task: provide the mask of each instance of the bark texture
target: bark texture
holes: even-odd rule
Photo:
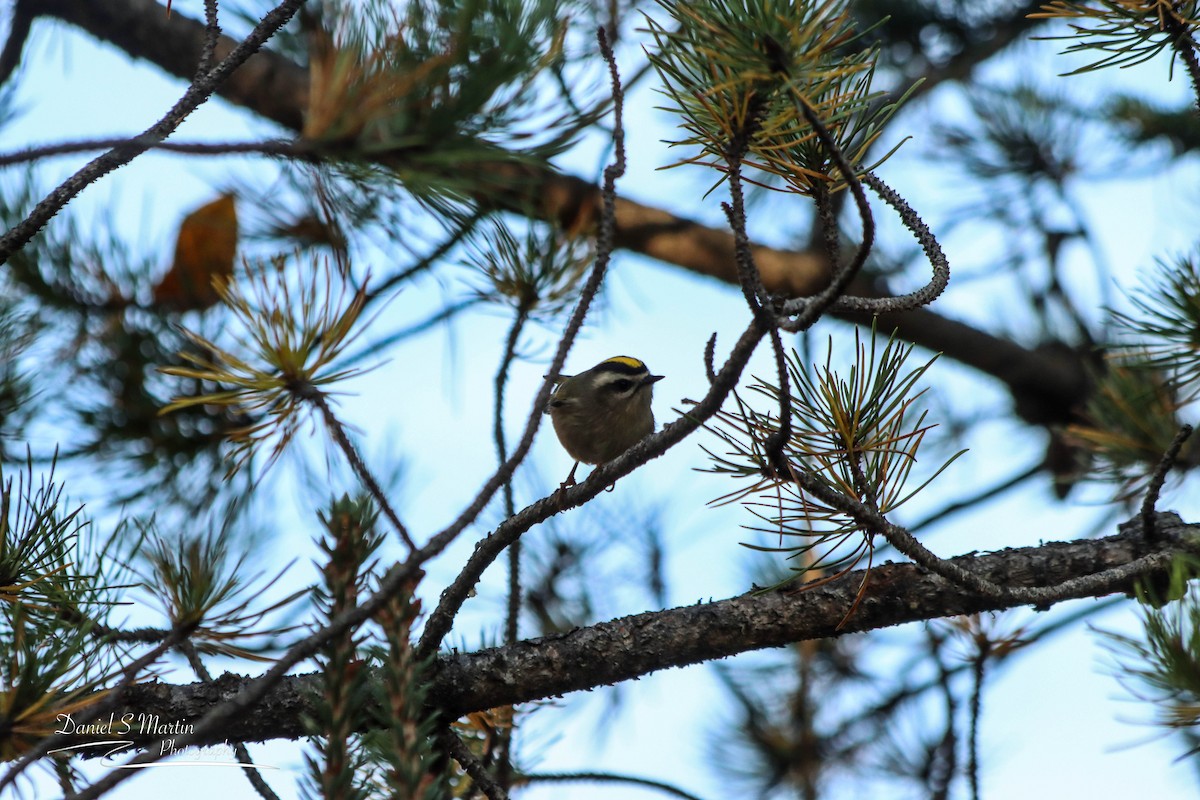
[[[1062,347],[1033,349],[923,309],[880,317],[880,330],[898,329],[900,337],[1003,381],[1014,398],[1014,410],[1026,421],[1040,426],[1067,423],[1089,393],[1088,354]],[[176,11],[168,17],[163,6],[153,0],[38,0],[31,10],[40,16],[62,20],[185,81],[191,78],[199,58],[204,35],[204,24]],[[619,248],[639,253],[736,286],[733,236],[727,230],[708,227],[672,213],[625,198],[617,198],[615,243]],[[599,189],[593,182],[559,172],[506,162],[478,168],[488,204],[560,224],[568,230],[591,230],[599,216]],[[308,74],[304,67],[274,52],[257,53],[217,91],[223,98],[295,133],[301,129],[308,98]],[[767,290],[788,297],[810,296],[825,287],[829,279],[829,265],[819,250],[788,250],[754,246],[755,261]],[[1015,25],[981,44],[975,59],[987,58],[1017,37],[1029,24],[1022,14],[1014,14]],[[976,60],[966,58],[935,69],[930,85],[968,75]],[[861,283],[851,287],[851,294],[880,294],[880,289]],[[223,36],[216,52],[218,59],[234,47],[234,40]]]
[[[474,652],[442,654],[437,663],[430,693],[430,703],[447,718],[498,706],[555,697],[636,678],[663,669],[700,663],[748,651],[956,615],[1002,610],[1012,605],[981,597],[910,564],[886,564],[855,573],[805,591],[751,593],[734,598],[630,616],[557,635]],[[1130,577],[1117,578],[1097,588],[1073,590],[1071,582],[1160,553],[1164,558],[1141,576],[1148,580],[1164,578],[1170,555],[1195,548],[1200,526],[1183,524],[1174,514],[1159,514],[1160,538],[1150,542],[1132,522],[1115,536],[960,556],[952,560],[998,584],[1019,587],[1064,586],[1063,599],[1104,596],[1133,589]],[[164,737],[139,732],[138,725],[150,720],[165,724],[195,720],[216,703],[234,696],[254,678],[227,674],[208,684],[144,684],[127,689],[118,718],[127,713],[135,729],[117,738],[139,748],[151,747]],[[212,741],[247,742],[304,736],[303,720],[319,687],[316,675],[298,675],[279,684],[254,713],[243,716],[216,735]],[[852,616],[846,618],[862,580],[869,580],[865,597]]]

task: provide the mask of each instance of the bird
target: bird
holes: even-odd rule
[[[544,412],[549,414],[559,441],[575,463],[560,489],[573,485],[575,472],[580,463],[596,465],[611,461],[654,430],[654,419],[651,405],[653,385],[665,376],[652,374],[643,361],[627,356],[617,356],[605,360],[585,371],[571,376],[554,376],[555,389]]]

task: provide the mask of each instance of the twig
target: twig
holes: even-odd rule
[[[1039,474],[1042,470],[1042,462],[1040,461],[1032,466],[998,483],[964,499],[956,501],[942,508],[919,521],[907,526],[909,532],[915,532],[958,512],[974,508],[978,508],[979,504],[1002,493]]]
[[[0,86],[6,83],[19,65],[23,48],[28,39],[34,14],[30,6],[29,0],[16,0],[13,4],[9,35],[0,54]]]
[[[96,718],[100,718],[116,709],[122,700],[120,691],[133,684],[144,667],[148,666],[177,644],[185,639],[195,625],[173,627],[168,636],[145,654],[124,667],[121,680],[111,688],[101,701],[87,710]],[[68,732],[53,734],[41,740],[21,757],[0,779],[0,792],[9,785],[32,764],[46,755],[58,745],[65,743],[71,737]]]
[[[738,266],[739,284],[751,312],[767,332],[775,358],[778,386],[779,426],[764,443],[764,458],[776,469],[782,471],[784,463],[783,450],[792,433],[791,395],[785,355],[775,314],[767,305],[771,300],[762,283],[760,274],[754,260],[747,231],[741,173],[741,159],[752,131],[748,131],[742,136],[736,150],[733,145],[727,149],[726,160],[731,204],[722,204],[734,235],[735,247],[735,260]],[[758,118],[752,115],[752,124],[756,124]]]
[[[449,320],[462,312],[482,303],[482,298],[472,297],[455,303],[442,309],[426,318],[380,338],[370,343],[360,350],[342,360],[341,364],[345,367],[357,364],[409,337],[421,334],[435,325]],[[364,303],[364,308],[374,295],[368,294]]]
[[[384,280],[367,292],[366,299],[367,304],[376,300],[394,286],[404,282],[427,269],[442,258],[474,230],[476,226],[488,213],[482,209],[476,209],[453,234],[417,262],[398,273]]]
[[[245,744],[241,742],[235,742],[232,747],[242,767],[242,771],[250,784],[264,800],[279,800],[279,797],[264,780],[259,770],[254,766],[254,762]],[[183,652],[189,664],[199,679],[205,683],[212,683],[213,679],[191,640],[182,641],[177,649]]]
[[[519,775],[516,781],[517,785],[540,783],[591,782],[603,782],[629,784],[657,790],[683,800],[703,800],[698,796],[665,782],[635,776],[604,772],[577,772],[575,773],[540,773]]]
[[[495,389],[493,431],[499,461],[502,465],[508,459],[503,424],[504,394],[511,365],[515,357],[518,341],[528,316],[528,310],[523,306],[518,309],[508,335],[504,352],[494,382]],[[519,578],[519,541],[516,541],[510,553],[509,578],[509,592],[505,640],[508,645],[517,640],[518,619],[521,601]],[[503,487],[505,518],[510,517],[516,512],[512,484],[509,480]]]
[[[1159,462],[1147,488],[1146,494],[1141,507],[1142,530],[1148,541],[1157,541],[1160,537],[1155,521],[1155,508],[1168,473],[1175,463],[1183,445],[1193,432],[1193,426],[1185,424],[1180,429]]]
[[[807,121],[812,128],[834,164],[841,173],[856,203],[862,224],[862,238],[854,257],[849,263],[845,271],[856,276],[873,248],[875,229],[874,220],[862,184],[832,135],[808,103],[802,100],[799,105]]]
[[[143,133],[141,138],[159,141],[169,136],[197,108],[207,100],[218,87],[296,13],[305,0],[282,0],[224,60],[201,79],[193,82],[183,96],[167,114]],[[86,187],[146,151],[147,146],[126,144],[112,149],[95,159],[71,176],[36,205],[27,217],[0,237],[0,263],[5,263],[12,254],[24,246],[56,214]]]
[[[472,780],[475,786],[484,793],[488,800],[507,800],[509,795],[505,789],[493,779],[481,762],[466,746],[457,734],[447,729],[441,732],[438,737],[447,753],[456,760]]]
[[[522,304],[518,309],[507,338],[504,352],[495,379],[494,422],[494,437],[499,461],[502,465],[508,459],[503,425],[505,387],[523,327],[528,317],[528,309]],[[511,645],[517,641],[522,597],[520,574],[521,540],[517,538],[508,550],[508,594],[505,629],[505,643]],[[513,726],[501,728],[495,752],[496,774],[497,783],[506,790],[510,784]],[[505,517],[511,517],[515,512],[514,494],[511,479],[503,485]]]
[[[957,726],[957,702],[951,683],[953,671],[947,667],[942,655],[942,647],[946,638],[933,630],[932,626],[926,626],[927,636],[930,643],[930,655],[937,666],[938,674],[936,685],[941,689],[946,708],[946,722],[944,735],[937,746],[930,754],[930,763],[928,769],[930,776],[931,800],[948,800],[949,790],[956,773]],[[940,755],[942,759],[941,763],[934,761]]]
[[[215,54],[216,47],[221,37],[221,29],[218,22],[218,5],[217,0],[204,0],[205,14],[205,36],[195,76],[193,81],[199,81],[211,69]]]
[[[1021,587],[1001,586],[956,563],[939,557],[923,545],[906,529],[891,522],[859,501],[834,490],[802,471],[793,470],[792,474],[801,487],[823,502],[851,516],[865,529],[884,536],[895,549],[929,571],[955,584],[971,590],[990,599],[1014,603],[1028,603],[1038,607],[1045,607],[1062,599],[1121,581],[1130,580],[1148,572],[1161,569],[1170,562],[1171,554],[1161,553],[1150,554],[1120,566],[1089,575],[1072,578],[1051,586]]]
[[[716,379],[716,374],[714,366],[715,348],[717,337],[715,331],[710,337],[706,344],[703,359],[708,380],[710,384],[714,383]]]
[[[142,135],[123,137],[111,137],[58,143],[29,148],[0,155],[0,167],[71,154],[112,148],[133,147],[189,155],[212,156],[256,154],[308,161],[318,161],[322,150],[311,143],[297,140],[277,139],[243,142],[166,142]]]
[[[895,712],[902,704],[919,699],[928,692],[941,687],[944,681],[970,668],[970,663],[960,661],[952,667],[945,668],[946,677],[925,677],[918,683],[904,684],[865,708],[856,711],[854,716],[840,722],[828,735],[829,741],[838,743],[837,754],[849,754],[861,747],[862,736],[855,736],[855,729],[878,717],[884,717]],[[1054,616],[1053,621],[1024,636],[1025,641],[1032,644],[1057,633],[1074,629],[1074,625],[1085,617],[1100,614],[1126,599],[1117,597],[1105,599],[1098,599],[1096,603],[1084,606],[1073,612]],[[918,674],[913,668],[914,661],[910,660],[896,671],[896,675],[909,676]],[[1010,652],[1015,653],[1034,652],[1027,647]]]
[[[169,629],[146,627],[127,630],[110,626],[83,613],[73,606],[65,605],[58,612],[63,620],[72,626],[85,628],[89,635],[95,638],[114,642],[152,644],[160,642],[172,633]],[[58,461],[57,453],[52,461]]]
[[[832,195],[825,183],[815,183],[813,190],[813,198],[817,211],[814,217],[811,237],[815,239],[819,233],[823,242],[823,248],[831,266],[831,274],[838,274],[841,268],[841,235],[838,223],[838,217],[844,204],[844,195]]]
[[[739,286],[752,313],[765,315],[764,321],[771,316],[767,306],[770,302],[770,298],[761,280],[761,276],[754,260],[750,242],[747,234],[743,192],[741,178],[741,153],[726,152],[726,176],[729,184],[730,202],[721,204],[734,235],[734,250]]]
[[[602,28],[597,32],[600,48],[608,64],[612,85],[614,116],[614,162],[604,169],[602,196],[603,211],[597,236],[597,259],[581,292],[581,297],[566,326],[548,373],[551,377],[561,373],[567,354],[604,279],[614,246],[616,181],[625,171],[623,120],[623,97],[614,55]],[[481,542],[471,558],[479,569],[478,575],[469,563],[442,594],[437,607],[426,622],[417,650],[417,658],[424,658],[434,652],[450,629],[454,617],[485,568],[524,531],[514,527],[515,535],[494,552],[484,550]],[[434,538],[452,540],[473,520],[487,503],[498,487],[509,481],[530,448],[553,384],[548,377],[535,397],[524,435],[514,453],[487,482],[476,498],[451,525]],[[474,560],[484,552],[488,553],[487,561],[481,564]]]
[[[342,424],[333,413],[324,394],[311,385],[296,389],[296,393],[316,406],[320,411],[328,429],[354,471],[410,550],[416,550],[416,545],[393,509],[386,496],[364,462],[357,450],[349,439]]]
[[[870,186],[875,193],[896,211],[904,225],[913,233],[926,255],[933,273],[928,283],[916,290],[902,295],[881,298],[846,295],[839,296],[831,310],[841,313],[893,313],[912,309],[932,303],[947,287],[950,275],[949,263],[936,237],[920,217],[897,192],[871,172],[862,176],[862,182]],[[817,196],[818,215],[826,232],[827,248],[834,257],[837,249],[827,242],[837,240],[836,222],[831,219],[831,204]],[[795,298],[784,303],[783,314],[794,314],[807,307],[812,301],[807,298]]]
[[[981,716],[982,693],[989,647],[986,637],[977,637],[977,651],[972,661],[972,672],[973,682],[970,703],[970,724],[968,736],[968,761],[967,770],[972,800],[980,800],[979,781],[979,723]]]
[[[791,301],[784,306],[784,314],[795,315],[790,319],[780,321],[779,327],[790,332],[804,331],[813,325],[826,311],[834,307],[863,266],[873,246],[874,234],[874,221],[860,182],[850,169],[844,156],[829,132],[807,103],[801,102],[801,107],[807,120],[845,178],[856,201],[862,223],[863,236],[854,258],[843,267],[838,258],[830,285],[815,295],[800,302]],[[836,238],[836,221],[823,219],[823,224],[834,229],[826,236]]]
[[[851,303],[863,303],[862,308],[849,310],[870,310],[880,313],[888,313],[928,305],[941,295],[949,283],[950,275],[949,263],[936,237],[915,210],[911,208],[905,199],[875,174],[870,173],[863,175],[863,181],[883,200],[895,210],[903,223],[915,236],[932,268],[933,275],[926,285],[910,293],[889,298],[843,298],[848,308]],[[880,305],[871,306],[873,302]]]

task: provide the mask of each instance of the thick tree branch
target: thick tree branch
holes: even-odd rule
[[[169,17],[164,5],[152,0],[37,0],[32,11],[39,16],[57,18],[88,32],[101,41],[109,42],[133,57],[147,60],[169,74],[186,81],[191,81],[202,55],[206,33],[205,23],[181,13],[178,5]],[[220,96],[286,128],[299,131],[307,104],[307,73],[300,65],[265,49],[257,53],[227,79],[217,92]],[[226,57],[239,43],[224,34],[218,41],[213,55],[218,62]]]
[[[184,94],[165,115],[136,138],[140,143],[165,139],[232,74],[236,74],[249,58],[295,14],[303,0],[282,0],[278,6],[268,12],[243,41],[231,46],[218,64],[192,80]],[[59,211],[85,188],[114,170],[118,169],[146,150],[146,145],[131,143],[114,148],[94,159],[62,183],[34,207],[30,214],[0,237],[0,263],[4,263],[12,253],[21,248]],[[203,27],[203,42],[198,64],[211,60],[218,31],[215,22]]]
[[[865,575],[861,570],[804,592],[749,594],[721,601],[635,615],[558,635],[470,653],[442,655],[431,688],[430,701],[448,718],[496,706],[532,701],[633,679],[658,670],[709,661],[747,651],[956,615],[1002,610],[1012,605],[974,594],[910,564],[886,564],[872,569],[866,594],[854,615],[842,624]],[[1143,577],[1166,576],[1172,555],[1196,546],[1200,526],[1184,524],[1175,514],[1157,514],[1156,526],[1163,539],[1150,541],[1141,534],[1140,519],[1125,525],[1117,536],[960,556],[952,561],[992,582],[1013,587],[1048,587],[1148,558],[1155,564]],[[120,738],[145,748],[162,737],[138,733],[138,722],[154,718],[164,725],[196,719],[216,703],[237,693],[252,679],[227,673],[215,682],[186,685],[146,684],[126,689],[121,705],[135,727]],[[315,676],[304,675],[287,678],[267,695],[256,714],[243,714],[212,734],[212,741],[256,741],[303,736],[302,718],[316,694]],[[1087,591],[1069,592],[1064,599],[1130,592],[1132,581],[1125,579]]]
[[[1090,390],[1083,356],[1068,351],[1038,352],[924,309],[880,316],[880,329],[900,328],[900,337],[1002,380],[1013,394],[1018,415],[1035,424],[1064,423]],[[204,24],[176,12],[168,18],[162,6],[152,0],[41,0],[36,9],[39,15],[61,19],[119,47],[134,57],[147,59],[166,72],[186,80],[191,77],[204,42]],[[733,235],[625,198],[617,198],[615,245],[736,285],[737,278]],[[571,230],[592,229],[599,220],[600,194],[597,185],[581,178],[521,164],[493,164],[487,171],[487,201],[495,207],[554,221]],[[308,73],[303,67],[276,53],[260,51],[218,88],[220,96],[292,131],[299,131],[307,105]],[[754,245],[751,250],[766,290],[785,297],[808,297],[823,289],[830,281],[829,264],[815,251],[790,251]],[[1008,35],[995,37],[994,48],[1003,47],[1025,27],[1022,18]],[[234,47],[234,40],[223,36],[216,49],[218,59]],[[885,295],[864,285],[854,285],[849,293],[862,296]],[[856,321],[854,314],[844,313],[835,316]]]

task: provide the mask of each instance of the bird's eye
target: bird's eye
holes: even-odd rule
[[[628,379],[621,379],[610,382],[609,386],[613,391],[621,393],[628,391],[633,387],[633,381]]]

